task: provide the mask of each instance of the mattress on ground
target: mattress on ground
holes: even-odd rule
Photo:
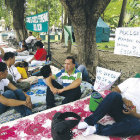
[[[46,109],[46,91],[47,87],[43,79],[38,79],[38,83],[35,84],[31,86],[31,89],[26,93],[29,95],[30,95],[32,103],[35,108],[33,109],[33,113],[41,111],[45,109]],[[14,110],[15,109],[11,109],[7,111],[1,115],[0,116],[0,124],[8,122],[16,119],[21,118],[21,115]],[[82,82],[81,87],[82,87],[81,89],[83,93],[83,96],[89,96],[93,89],[93,87],[90,83],[84,82]],[[56,102],[56,106],[60,105],[62,101],[64,98],[64,97],[57,95],[55,97]]]
[[[26,93],[29,95],[30,95],[32,103],[35,104],[37,103],[42,104],[46,104],[46,94],[47,86],[44,79],[38,79],[38,83],[35,84],[31,86],[31,89]],[[82,94],[81,98],[82,98],[91,94],[93,90],[93,87],[90,83],[86,82],[83,81],[81,84],[81,90]],[[57,95],[55,95],[56,105],[60,105],[61,103],[64,98],[64,97]]]
[[[32,103],[35,104],[39,103],[40,104],[46,104],[46,94],[47,86],[44,79],[40,79],[37,81],[39,82],[31,86],[31,89],[26,93],[31,96]],[[88,83],[89,82],[82,81],[81,86],[81,90],[82,94],[81,98],[86,97],[84,96],[90,95],[93,90],[93,88],[92,84]],[[62,101],[64,98],[64,97],[57,95],[55,95],[56,105],[60,105]],[[60,70],[54,66],[50,65],[52,66],[50,66],[53,74],[55,74],[59,72]],[[28,69],[31,69],[29,70],[33,69],[33,67],[32,67]],[[34,67],[34,69],[35,68],[37,67]]]
[[[16,56],[15,58],[16,62],[23,61],[29,62],[34,56],[35,55],[30,55],[26,56]],[[41,66],[45,65],[45,63],[46,65],[46,61],[42,61],[34,60],[30,63],[32,64],[29,64],[30,67]],[[50,64],[52,62],[50,61],[48,62],[47,63],[48,64]]]
[[[17,140],[26,139],[35,139],[39,140],[43,139],[52,140],[51,133],[51,124],[52,118],[56,112],[65,112],[69,111],[74,112],[80,115],[83,121],[85,118],[85,117],[89,116],[91,113],[89,110],[89,102],[90,98],[89,96],[84,98],[71,103],[70,103],[56,107],[28,116],[11,122],[3,124],[0,127],[0,139],[5,139],[5,138],[10,140],[13,139],[19,139]],[[76,127],[72,130],[74,134],[74,138],[72,139],[82,140],[86,140],[84,139],[91,140],[89,139],[104,140],[135,140],[140,139],[140,136],[136,136],[127,138],[113,137],[108,137],[96,135],[93,134],[93,135],[87,137],[83,137],[82,134],[83,130],[78,130],[76,125]],[[103,124],[110,124],[114,122],[112,118],[108,116],[106,116],[100,120],[100,123]]]
[[[15,59],[17,61],[25,61],[25,60],[30,58],[30,59],[35,55],[30,55],[28,56],[16,56]]]
[[[3,47],[3,49],[5,53],[8,52],[16,52],[16,49],[15,49],[11,47]]]

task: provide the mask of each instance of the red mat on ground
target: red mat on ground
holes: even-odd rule
[[[28,140],[35,140],[48,139],[46,140],[52,139],[51,136],[51,122],[52,118],[57,111],[62,112],[71,111],[76,113],[80,115],[83,121],[85,118],[85,117],[89,116],[91,113],[89,110],[89,103],[90,97],[86,97],[86,98],[80,100],[64,105],[59,106],[48,110],[42,111],[42,112],[31,115],[24,118],[19,119],[12,122],[9,122],[1,125],[0,128],[0,139],[7,139],[11,140],[12,139],[19,140],[23,139]],[[108,137],[108,139],[113,140],[136,140],[140,139],[140,135],[138,136],[126,138],[116,138]],[[101,125],[102,124],[106,124],[113,123],[112,117],[106,116],[104,118],[100,120]],[[82,130],[78,130],[76,125],[76,127],[73,130],[74,134],[74,138],[75,138],[81,135],[83,131]],[[110,92],[106,91],[103,95],[104,96]]]

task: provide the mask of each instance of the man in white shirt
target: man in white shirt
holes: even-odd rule
[[[17,89],[12,83],[10,83],[8,79],[6,79],[8,73],[7,69],[7,65],[5,63],[1,62],[0,63],[0,114],[4,113],[9,107],[14,107],[16,111],[18,111],[22,116],[26,116],[32,114],[31,107],[32,109],[32,105],[31,101],[30,96],[29,96],[23,92],[22,91],[21,89]],[[4,91],[5,86],[9,88],[11,90]]]
[[[15,61],[15,54],[11,52],[7,52],[6,54],[5,52],[4,58],[3,58],[6,64],[7,64],[8,74],[9,74],[7,78],[9,79],[11,83],[15,85],[17,87],[21,89],[26,92],[30,89],[30,84],[27,82],[22,82],[22,78],[20,73],[19,73],[17,69],[14,65]]]
[[[125,137],[127,136],[136,135],[140,134],[140,78],[129,78],[119,85],[112,90],[113,92],[106,96],[97,109],[93,114],[88,117],[85,118],[84,122],[80,122],[78,126],[78,129],[86,129],[86,131],[82,133],[85,136],[95,133],[100,135],[111,136],[121,136]],[[109,114],[115,121],[115,123],[111,125],[105,125],[105,126],[98,123],[97,122],[107,114]]]
[[[30,44],[32,41],[33,40],[37,39],[32,35],[32,32],[29,32],[29,35],[27,39],[25,40],[26,44]]]

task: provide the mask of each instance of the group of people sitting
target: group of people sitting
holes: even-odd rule
[[[19,62],[15,64],[15,56],[16,54],[12,52],[8,52],[4,53],[4,51],[1,47],[0,50],[0,74],[0,114],[4,113],[9,107],[14,107],[17,111],[21,113],[21,116],[26,116],[32,114],[31,107],[32,109],[32,105],[30,97],[26,93],[30,88],[30,83],[26,82],[23,80],[29,77],[28,69],[28,65],[34,61],[44,61],[46,60],[47,52],[43,47],[44,47],[43,43],[41,41],[37,41],[35,44],[35,46],[37,49],[36,53],[34,54],[33,58],[31,58],[29,62],[24,62],[26,61],[20,62]],[[31,40],[34,39],[31,32],[28,34],[30,34],[28,38],[26,40],[22,42],[22,48],[18,50],[17,51],[17,52],[21,52],[27,50],[28,50],[28,48],[27,44],[30,43]]]
[[[21,113],[22,116],[25,116],[31,114],[31,109],[32,105],[30,97],[25,93],[30,89],[30,84],[27,82],[23,82],[23,79],[28,78],[28,63],[24,61],[23,62],[19,62],[15,64],[15,54],[11,52],[6,52],[3,58],[4,62],[0,62],[0,89],[1,91],[0,96],[0,105],[3,109],[1,110],[0,114],[6,111],[10,106],[15,107],[16,110]],[[75,59],[72,57],[67,57],[65,61],[65,68],[55,75],[53,75],[49,64],[44,66],[40,69],[41,75],[45,78],[47,86],[48,86],[47,90],[46,99],[46,108],[51,108],[55,106],[54,94],[59,94],[60,96],[64,96],[65,98],[61,104],[65,104],[76,100],[80,98],[81,94],[80,86],[82,79],[82,74],[79,70],[75,68]],[[24,111],[20,109],[18,111],[17,106],[21,106],[22,105],[22,108],[24,108]],[[28,97],[27,104],[25,104],[26,98],[27,97]],[[9,94],[12,92],[11,96]],[[22,98],[19,96],[21,94]],[[16,103],[15,99],[16,100],[18,101]],[[24,105],[21,104],[22,103],[24,103]]]
[[[84,122],[80,122],[77,129],[85,129],[82,135],[86,136],[95,133],[100,135],[111,136],[127,136],[140,134],[140,93],[139,95],[140,89],[140,78],[130,78],[125,81],[116,87],[112,89],[112,92],[104,98],[104,99],[93,114],[85,118]],[[32,107],[31,98],[26,93],[30,87],[29,83],[23,83],[21,79],[28,77],[28,63],[24,62],[21,67],[24,67],[26,75],[22,76],[19,72],[21,70],[18,65],[14,66],[15,61],[15,57],[14,53],[8,52],[3,57],[4,62],[0,62],[0,115],[4,112],[10,107],[14,107],[16,111],[20,112],[22,116],[26,116],[32,114]],[[55,105],[54,95],[57,94],[65,97],[61,104],[64,104],[80,99],[81,95],[80,85],[83,79],[84,78],[88,78],[86,67],[82,66],[82,71],[80,71],[80,67],[76,69],[76,63],[73,57],[70,56],[65,59],[64,67],[61,71],[54,75],[51,70],[50,65],[46,65],[41,68],[40,71],[45,80],[47,86],[46,103],[46,108],[48,109],[54,107]],[[46,58],[46,53],[43,49],[43,45],[41,42],[37,42],[37,46],[38,48],[36,53],[33,58],[29,61],[30,63],[34,60],[38,59],[45,60]],[[97,122],[107,114],[108,114],[115,120],[114,124],[103,126]],[[44,52],[44,54],[41,58],[39,54]]]

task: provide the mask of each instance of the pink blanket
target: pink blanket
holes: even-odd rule
[[[52,139],[51,136],[51,121],[54,114],[59,111],[59,112],[63,112],[70,111],[74,112],[80,115],[83,121],[85,118],[85,117],[89,116],[91,113],[89,110],[89,101],[90,97],[86,97],[86,98],[80,100],[64,105],[59,106],[48,110],[42,111],[42,112],[31,115],[24,118],[3,124],[0,127],[0,139],[19,140],[23,139],[28,140],[35,140],[48,139],[46,140]],[[113,123],[112,117],[106,116],[104,118],[100,120],[100,123],[104,124]],[[76,125],[76,127],[73,130],[74,134],[74,138],[78,139],[77,138],[81,135],[83,131],[82,130],[78,130]],[[124,139],[127,140],[136,140],[140,139],[140,135],[138,136],[126,138]],[[114,140],[123,140],[124,138],[106,137],[107,139]],[[106,91],[104,95],[108,93]]]

